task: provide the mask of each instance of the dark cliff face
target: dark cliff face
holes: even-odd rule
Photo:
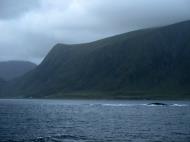
[[[8,61],[4,62],[0,62],[0,78],[1,78],[7,81],[19,77],[23,75],[27,72],[35,68],[37,66],[33,63],[24,61]]]
[[[5,88],[2,95],[15,95],[41,97],[62,93],[64,97],[64,92],[113,92],[117,91],[125,93],[128,92],[155,92],[159,91],[168,93],[172,96],[172,92],[176,92],[189,93],[190,81],[190,21],[180,23],[168,26],[157,28],[148,29],[131,32],[93,42],[92,43],[71,45],[58,44],[52,49],[44,60],[36,69],[22,77],[9,83]]]

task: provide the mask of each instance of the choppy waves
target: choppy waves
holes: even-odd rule
[[[170,104],[162,105],[148,104],[113,104],[109,103],[111,104],[107,103],[109,104],[88,104],[91,106],[98,106],[113,107],[129,107],[140,106],[155,107],[187,107],[190,105],[186,104]]]
[[[88,139],[84,136],[80,136],[66,135],[60,135],[62,134],[58,135],[43,137],[38,137],[33,139],[21,140],[5,140],[1,142],[77,142],[75,141],[80,142],[86,142],[88,140],[88,142],[89,142],[89,139]]]

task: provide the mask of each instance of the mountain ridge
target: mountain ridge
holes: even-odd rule
[[[190,98],[190,92],[189,88],[190,84],[190,40],[190,21],[188,21],[179,23],[157,28],[144,29],[114,36],[100,40],[88,43],[67,45],[69,44],[56,44],[37,68],[22,77],[8,83],[4,88],[1,96],[13,96],[41,98],[47,97],[54,98],[58,97],[65,98],[81,98],[79,97],[88,98],[139,98],[143,99],[147,98]]]

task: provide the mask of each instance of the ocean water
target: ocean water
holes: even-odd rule
[[[88,100],[0,100],[0,142],[190,142],[190,101],[109,101],[101,100],[103,101],[95,100],[92,101]],[[166,106],[146,105],[153,102],[160,102],[168,104],[170,105]]]

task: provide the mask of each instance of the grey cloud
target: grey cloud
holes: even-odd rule
[[[14,18],[23,14],[24,13],[29,11],[39,6],[39,0],[0,0],[0,19],[5,19]]]
[[[4,6],[0,4],[0,8],[5,9],[0,11],[0,60],[13,59],[31,60],[37,62],[43,59],[53,45],[59,42],[64,43],[75,43],[88,42],[113,35],[143,28],[159,26],[190,19],[190,0],[12,0],[0,0],[0,3],[7,1],[7,2]],[[15,7],[15,15],[10,13],[8,9],[10,9],[10,2],[16,1]],[[3,15],[8,18],[2,19]]]
[[[103,4],[99,1],[94,0],[94,2],[91,6],[89,10],[92,14],[100,20],[103,26],[101,27],[106,28],[108,28],[109,31],[111,28],[116,29],[116,31],[123,32],[127,31],[131,29],[132,30],[147,27],[155,26],[159,26],[185,20],[190,19],[190,1],[186,0],[132,0],[120,0],[116,2],[115,0],[104,0],[104,4]]]

